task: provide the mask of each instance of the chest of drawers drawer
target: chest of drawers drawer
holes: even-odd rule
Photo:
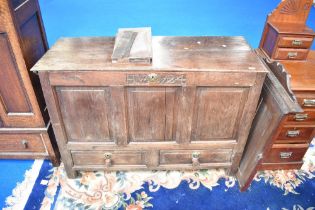
[[[304,49],[288,48],[277,48],[275,51],[274,55],[274,59],[279,60],[302,60],[306,59],[308,53],[308,49]]]
[[[221,149],[217,150],[161,150],[160,153],[160,164],[163,165],[179,165],[183,164],[195,166],[205,165],[215,163],[229,163],[231,158],[231,150],[225,149]]]
[[[269,155],[264,156],[263,163],[276,163],[295,162],[301,162],[308,148],[308,144],[274,144],[268,154]]]
[[[207,167],[227,167],[231,165],[231,159],[232,149],[213,149],[209,150],[201,149],[191,150],[193,149],[173,150],[160,150],[143,150],[139,151],[131,150],[102,150],[93,152],[89,151],[72,151],[71,153],[74,165],[74,168],[80,169],[82,168],[94,170],[99,169],[116,170],[139,169],[148,169],[154,167],[154,168],[163,169],[171,167],[174,169],[193,168],[197,169]]]
[[[75,167],[83,167],[87,168],[91,167],[95,169],[101,168],[102,169],[115,169],[124,168],[125,170],[129,168],[136,168],[140,169],[142,168],[146,168],[146,164],[145,161],[146,155],[145,151],[115,151],[109,150],[107,151],[97,151],[93,152],[89,151],[73,151],[71,152],[73,160]]]
[[[301,143],[306,142],[304,143],[309,143],[313,136],[314,136],[315,128],[311,127],[282,127],[280,132],[275,141],[277,143]]]
[[[292,125],[290,124],[307,125],[315,125],[315,110],[313,111],[305,111],[302,113],[291,114],[287,115],[285,120],[285,124]]]
[[[31,152],[36,153],[45,153],[46,151],[42,138],[40,134],[0,134],[0,153],[13,152],[18,152],[22,153],[26,152],[31,153]]]
[[[280,35],[279,38],[277,46],[281,48],[296,48],[307,49],[311,47],[313,41],[313,37],[311,36],[292,36]]]

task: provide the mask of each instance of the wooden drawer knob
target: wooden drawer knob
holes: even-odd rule
[[[293,153],[294,152],[280,152],[280,158],[283,159],[287,159],[291,157]]]
[[[287,132],[287,136],[290,137],[296,137],[300,135],[300,130],[290,130],[288,131]]]
[[[24,149],[27,149],[28,147],[28,141],[26,140],[21,140],[21,144],[22,144]]]
[[[192,154],[192,166],[195,167],[199,166],[200,164],[199,160],[200,154],[201,153],[195,152],[193,153]]]
[[[307,119],[308,118],[308,114],[304,113],[303,114],[299,113],[300,114],[295,114],[294,119],[296,121],[303,121]]]
[[[111,164],[112,160],[111,162],[112,154],[110,153],[106,153],[104,154],[105,162],[105,167],[107,168],[111,167],[112,163]]]

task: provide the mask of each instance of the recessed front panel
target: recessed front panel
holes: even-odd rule
[[[154,87],[144,87],[142,88],[127,88],[128,112],[129,140],[132,141],[168,141],[174,139],[176,122],[176,107],[177,109],[176,100],[176,88]]]
[[[22,25],[20,27],[21,36],[23,44],[23,51],[27,67],[30,68],[36,63],[45,52],[46,51],[44,46],[42,35],[40,30],[40,26],[37,13],[36,13],[31,17]]]
[[[60,105],[60,110],[62,115],[66,133],[69,141],[111,141],[110,136],[108,116],[109,112],[109,107],[108,103],[109,99],[109,92],[108,88],[97,88],[81,87],[83,88],[75,87],[70,87],[66,88],[57,88],[57,92],[58,98]]]
[[[22,84],[15,58],[8,40],[7,33],[0,33],[0,103],[4,106],[4,110],[8,113],[14,114],[15,113],[27,113],[32,111],[29,105],[23,84]]]
[[[195,103],[194,118],[192,134],[192,140],[204,140],[227,139],[236,139],[235,133],[240,122],[241,115],[246,99],[247,93],[246,88],[226,88],[199,87],[197,89]]]

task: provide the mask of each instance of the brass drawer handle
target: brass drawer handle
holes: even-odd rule
[[[297,113],[299,114],[295,114],[294,119],[296,121],[303,121],[307,119],[308,118],[308,114],[304,113]]]
[[[108,168],[112,165],[112,160],[111,162],[112,156],[112,154],[110,153],[106,153],[104,154],[105,162],[105,167]]]
[[[195,167],[199,166],[200,164],[199,160],[200,154],[199,152],[193,152],[192,155],[192,166]]]
[[[304,99],[303,102],[303,106],[311,107],[315,107],[315,99]]]
[[[21,143],[22,144],[24,149],[27,149],[28,147],[28,141],[26,140],[22,140]]]
[[[297,58],[298,53],[296,52],[289,52],[288,54],[288,58],[291,59],[295,58],[296,56]]]
[[[300,46],[304,43],[300,40],[293,40],[292,43],[293,46]]]
[[[290,137],[296,137],[300,135],[300,130],[290,130],[288,131],[287,132],[287,136]]]
[[[294,152],[280,152],[280,158],[283,159],[287,159],[291,157],[293,153]]]

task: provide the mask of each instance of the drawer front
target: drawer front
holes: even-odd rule
[[[160,153],[160,164],[163,165],[167,165],[172,164],[176,165],[181,164],[187,164],[191,165],[196,166],[208,163],[225,163],[230,162],[231,154],[231,150],[225,149],[220,149],[216,150],[161,150]]]
[[[297,169],[301,169],[303,162],[301,161],[302,162],[297,161],[299,162],[286,163],[288,162],[282,163],[263,163],[258,166],[258,170],[284,170]]]
[[[306,59],[308,52],[308,50],[306,49],[299,49],[281,48],[277,48],[275,52],[274,59],[283,60],[302,60]]]
[[[313,111],[306,111],[302,113],[292,114],[287,116],[285,120],[285,123],[288,124],[300,124],[315,125],[315,110]]]
[[[289,36],[280,36],[279,39],[278,43],[278,47],[289,48],[310,48],[312,44],[313,38],[314,37],[307,37]]]
[[[315,111],[315,96],[309,97],[301,97],[297,96],[298,103],[300,104],[303,109],[310,109]]]
[[[274,144],[272,148],[269,153],[265,155],[263,162],[266,163],[275,163],[294,162],[301,162],[308,148],[308,144],[292,145],[286,144],[284,145]]]
[[[145,165],[145,152],[131,151],[94,151],[96,152],[88,151],[73,151],[72,154],[74,165],[80,166],[84,166],[99,165],[104,166],[104,168],[109,168],[117,166],[125,166],[127,170],[128,168],[126,167],[131,166],[137,166],[137,165],[141,166]]]
[[[284,142],[282,143],[288,142],[292,142],[290,143],[297,142],[308,142],[310,141],[314,131],[314,128],[310,127],[286,127],[282,128],[276,140],[277,144],[278,143]]]
[[[0,134],[0,152],[36,152],[40,153],[46,152],[46,150],[40,134]]]

